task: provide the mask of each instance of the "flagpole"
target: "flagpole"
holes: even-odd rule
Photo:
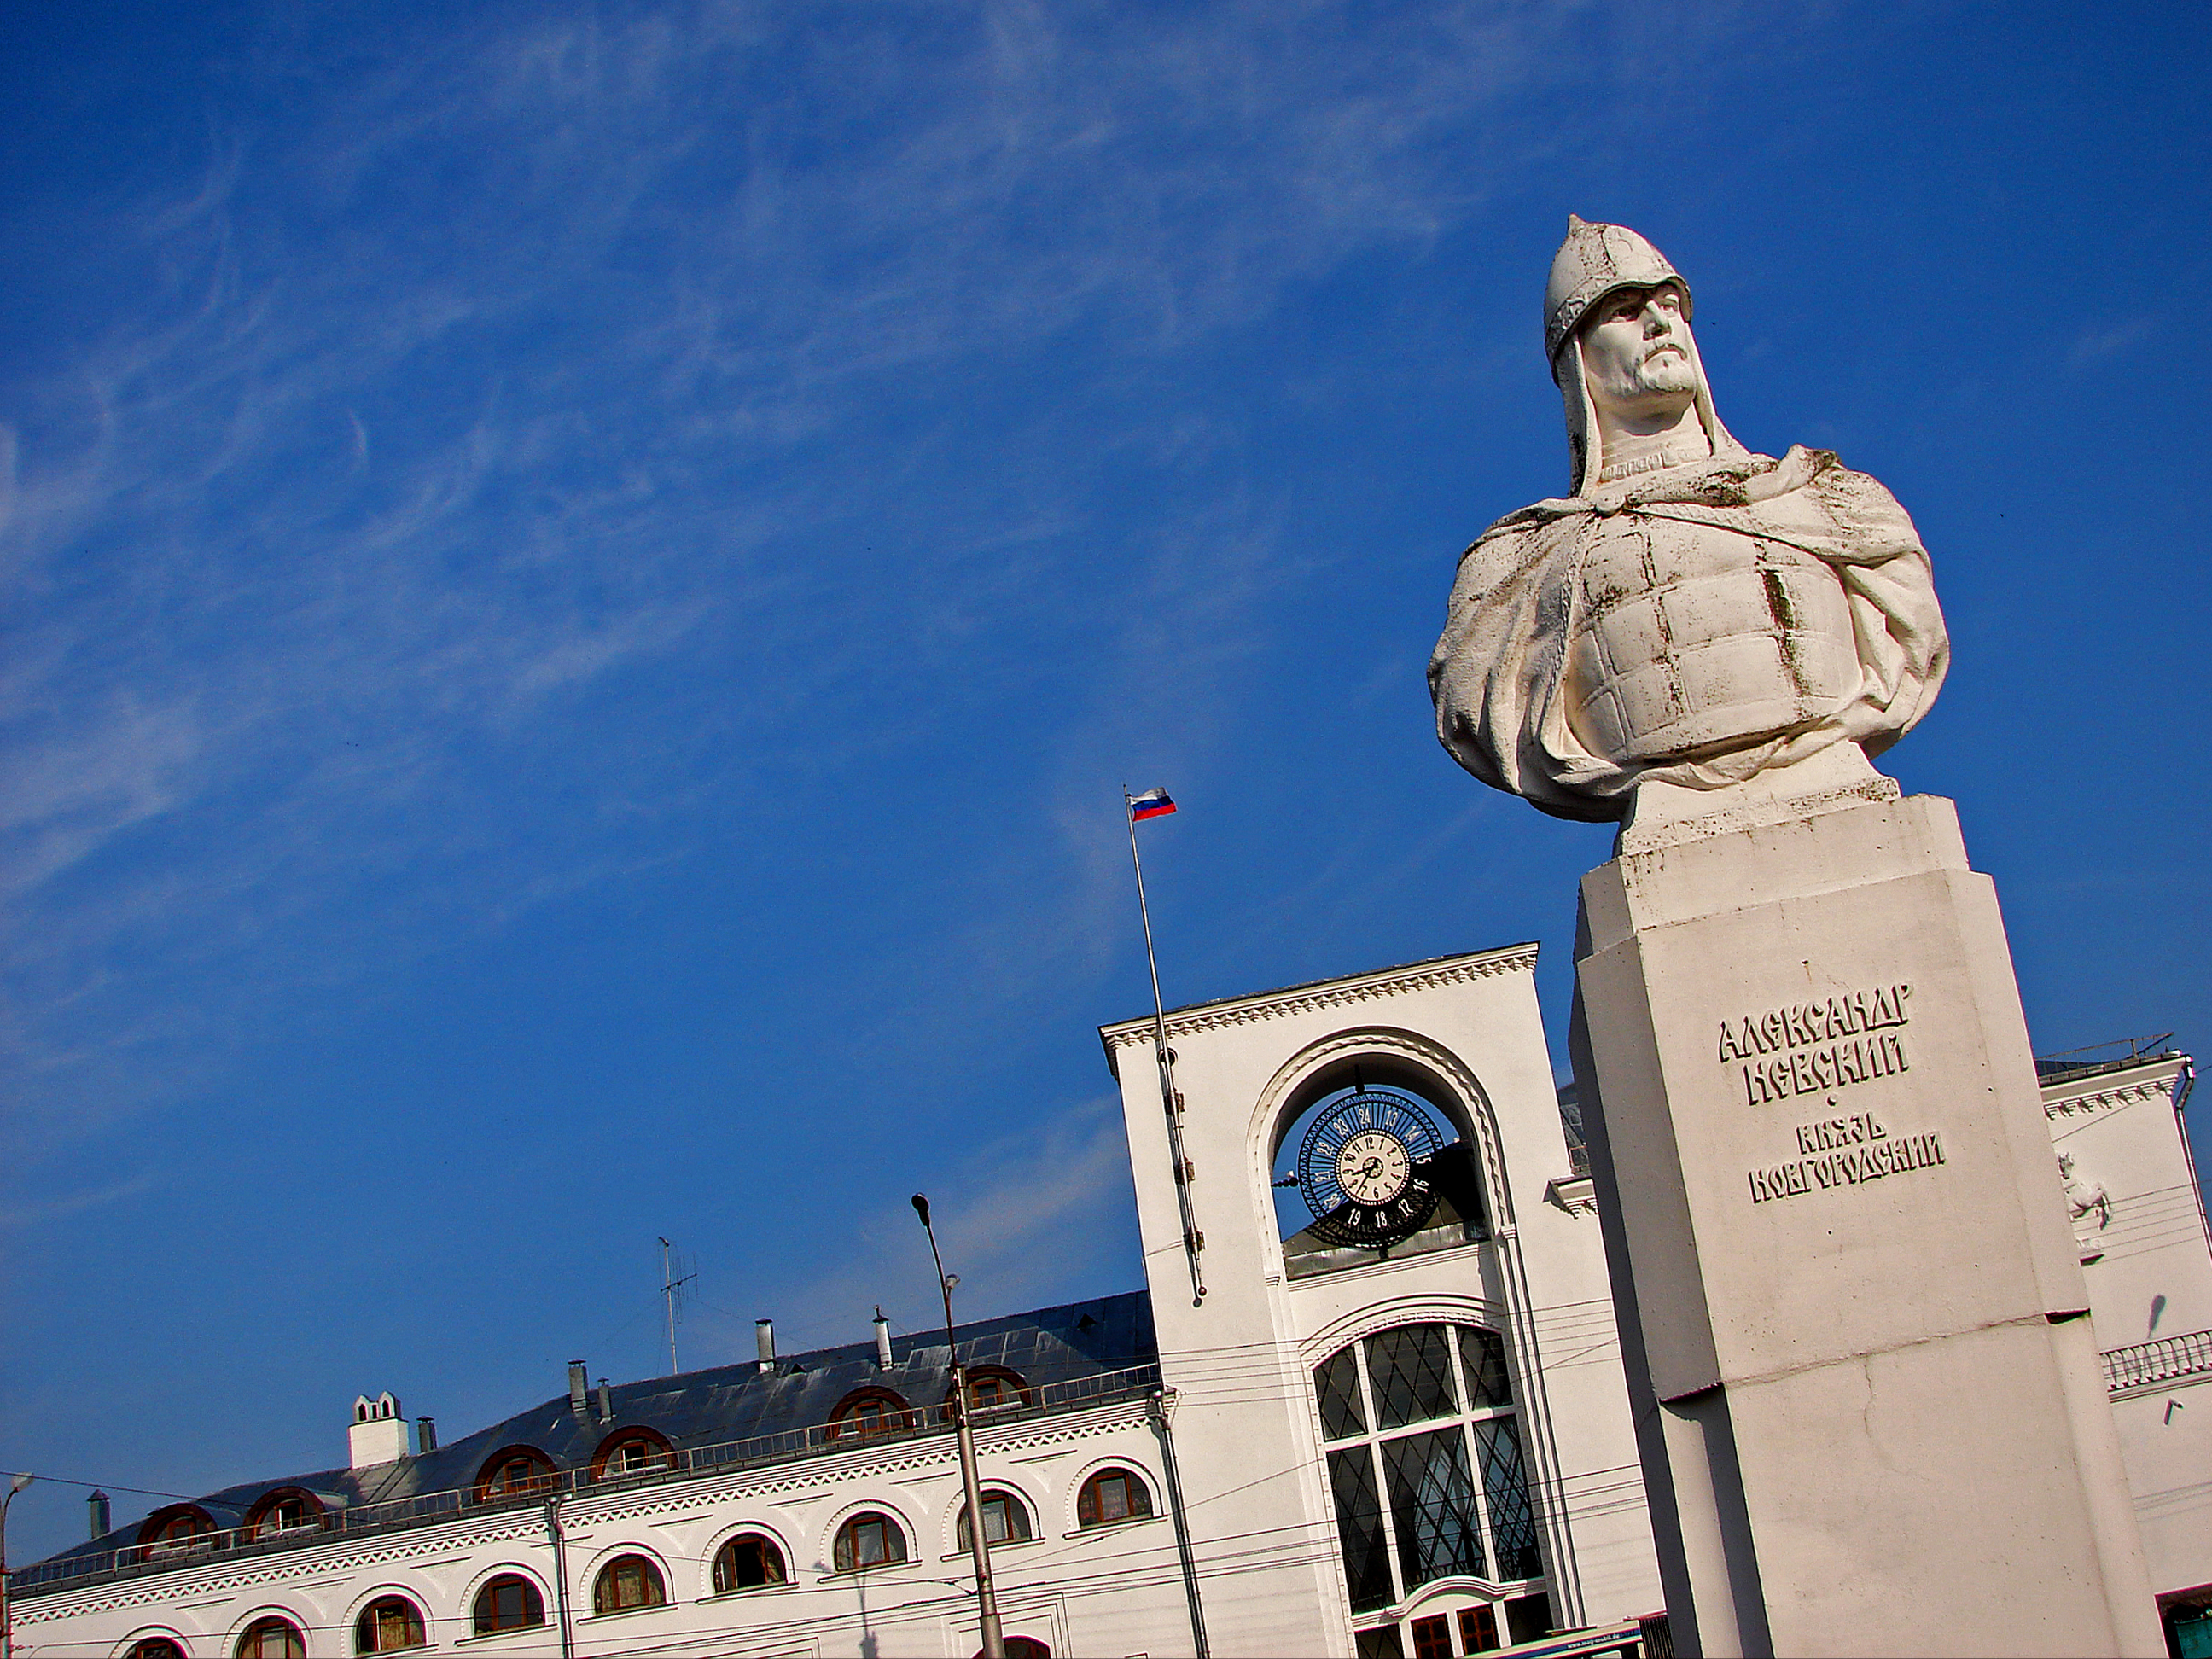
[[[1200,1261],[1204,1236],[1196,1228],[1189,1188],[1190,1167],[1185,1157],[1180,1129],[1181,1102],[1174,1085],[1163,1002],[1135,829],[1134,800],[1124,785],[1125,817],[1127,824],[1149,969],[1155,1003],[1155,1054],[1185,1249],[1194,1291],[1194,1306],[1200,1305],[1206,1293]]]

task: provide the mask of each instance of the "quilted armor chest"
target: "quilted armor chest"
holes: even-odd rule
[[[1816,719],[1856,694],[1862,680],[1850,609],[1838,578],[1821,561],[1784,544],[1668,519],[1624,515],[1601,522],[1582,568],[1579,623],[1569,642],[1566,712],[1577,736],[1588,749],[1619,762],[1660,760],[1781,734]]]

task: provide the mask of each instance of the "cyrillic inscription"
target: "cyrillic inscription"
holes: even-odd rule
[[[1898,983],[1720,1022],[1717,1051],[1722,1064],[1739,1063],[1747,1104],[1753,1106],[1837,1090],[1910,1069],[1899,1028],[1909,1024],[1910,983]]]
[[[1798,1126],[1800,1150],[1822,1146],[1836,1148],[1747,1173],[1753,1204],[1846,1185],[1856,1185],[1944,1164],[1946,1160],[1939,1131],[1893,1138],[1869,1115]]]

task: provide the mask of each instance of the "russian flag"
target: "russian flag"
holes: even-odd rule
[[[1129,807],[1133,822],[1174,813],[1178,808],[1164,789],[1157,787],[1131,799]]]

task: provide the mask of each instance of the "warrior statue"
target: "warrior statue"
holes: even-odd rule
[[[1754,799],[1882,798],[1897,791],[1867,763],[1919,720],[1937,695],[1949,653],[1926,554],[1905,512],[1881,485],[1824,452],[1794,446],[1781,461],[1746,451],[1718,421],[1692,333],[1689,289],[1658,250],[1632,230],[1571,218],[1546,295],[1546,346],[1565,404],[1574,488],[1498,520],[1462,556],[1444,629],[1428,671],[1443,744],[1475,776],[1561,817],[1630,821],[1628,837],[1656,823],[1682,823]]]

